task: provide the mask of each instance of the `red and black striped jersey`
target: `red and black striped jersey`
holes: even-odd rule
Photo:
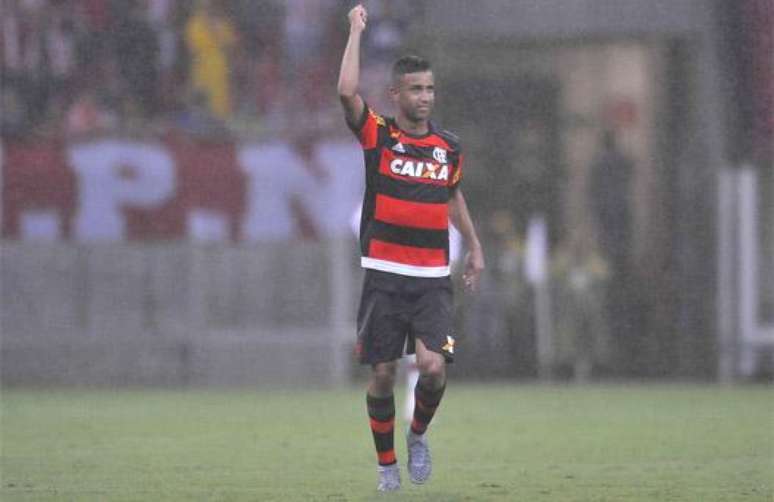
[[[366,183],[360,229],[361,265],[366,268],[415,277],[441,277],[449,275],[448,204],[450,197],[461,181],[463,157],[458,138],[451,133],[439,130],[431,121],[428,133],[419,137],[400,130],[393,118],[380,116],[366,105],[363,117],[358,124],[349,125],[358,138],[364,151]]]

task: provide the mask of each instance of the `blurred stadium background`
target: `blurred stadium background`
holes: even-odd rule
[[[350,500],[351,493],[371,493],[371,455],[362,406],[363,371],[353,361],[354,318],[361,278],[353,229],[362,191],[361,152],[343,122],[334,90],[351,0],[0,0],[1,123],[0,374],[2,389],[2,491],[10,499],[170,499]],[[489,261],[479,294],[458,296],[458,360],[450,372],[458,391],[448,394],[448,414],[439,417],[439,462],[472,457],[476,465],[439,466],[437,485],[420,500],[510,500],[517,489],[529,500],[770,500],[772,492],[772,374],[774,370],[774,5],[770,0],[484,0],[365,0],[370,13],[362,64],[361,90],[375,108],[390,111],[384,88],[393,57],[415,51],[434,62],[438,91],[436,118],[461,136],[467,153],[464,188]],[[631,382],[693,383],[687,386],[630,386]],[[283,468],[299,456],[304,459],[299,473]],[[491,431],[472,442],[469,429]],[[596,385],[532,385],[583,381]],[[333,479],[318,474],[335,464]]]
[[[49,384],[251,385],[286,381],[343,383],[358,375],[349,354],[360,275],[352,226],[362,190],[360,154],[342,121],[334,89],[351,1],[2,0],[2,380],[4,385]],[[459,309],[460,360],[454,372],[458,377],[546,379],[644,378],[728,381],[771,377],[774,340],[774,177],[772,173],[772,3],[767,0],[607,0],[485,1],[471,11],[465,1],[371,1],[361,89],[375,107],[388,111],[384,87],[390,62],[401,52],[419,52],[434,61],[439,85],[438,119],[463,137],[468,155],[465,186],[489,260],[480,295],[465,298]]]

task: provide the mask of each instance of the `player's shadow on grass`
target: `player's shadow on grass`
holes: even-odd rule
[[[399,491],[391,493],[376,493],[367,499],[368,502],[382,502],[386,500],[422,502],[463,502],[507,500],[513,500],[504,489],[494,490],[490,487],[480,487],[480,496],[476,495],[462,495],[441,490],[434,490],[428,487],[416,487],[404,485]]]

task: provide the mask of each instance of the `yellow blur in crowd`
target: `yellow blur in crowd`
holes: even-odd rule
[[[208,1],[200,1],[195,11],[186,24],[185,31],[186,43],[191,56],[191,70],[192,84],[195,90],[200,91],[205,95],[210,110],[218,117],[224,119],[230,117],[232,111],[230,90],[229,86],[230,58],[230,52],[237,42],[234,26],[224,17],[219,15]]]

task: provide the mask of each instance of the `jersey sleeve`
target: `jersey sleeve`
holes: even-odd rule
[[[373,110],[366,104],[364,108],[363,115],[357,124],[348,123],[349,127],[358,139],[363,149],[372,149],[377,147],[380,127],[386,127],[386,122],[384,118]]]

